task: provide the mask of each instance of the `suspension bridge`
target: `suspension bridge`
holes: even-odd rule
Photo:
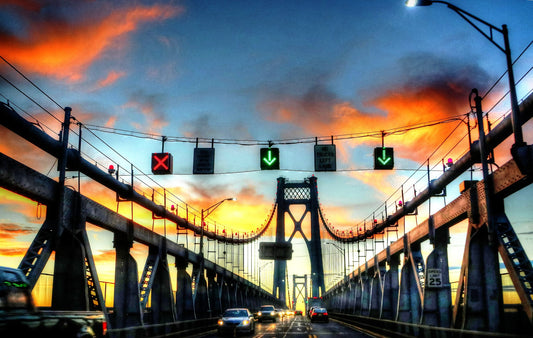
[[[0,104],[1,122],[3,126],[58,160],[59,180],[54,180],[4,154],[0,154],[0,186],[46,206],[46,216],[18,267],[27,277],[32,288],[37,284],[50,257],[55,254],[51,306],[52,310],[95,310],[104,312],[113,334],[127,336],[139,329],[171,330],[175,323],[214,320],[226,307],[241,306],[254,309],[265,303],[291,307],[299,301],[298,297],[321,297],[334,318],[348,322],[362,322],[415,336],[430,330],[446,335],[455,332],[497,333],[519,328],[530,328],[533,320],[533,267],[505,212],[504,199],[528,186],[532,182],[533,154],[531,146],[522,146],[512,159],[478,181],[462,181],[460,195],[408,231],[398,232],[399,226],[406,218],[416,216],[419,208],[442,196],[447,186],[477,163],[487,162],[487,149],[494,149],[513,133],[513,120],[509,115],[486,134],[481,129],[479,141],[473,142],[467,152],[409,200],[404,197],[369,222],[350,229],[340,229],[329,223],[319,202],[317,176],[308,177],[299,182],[278,178],[275,202],[263,225],[250,232],[230,232],[207,223],[188,210],[181,212],[174,205],[158,204],[135,189],[133,170],[129,184],[84,159],[79,150],[68,147],[70,109],[66,108],[61,137],[57,140],[23,117],[7,103]],[[295,291],[302,283],[294,273],[292,299],[289,286],[286,260],[274,260],[272,285],[261,285],[261,274],[257,254],[258,243],[266,238],[267,229],[275,229],[275,243],[290,243],[298,232],[303,238],[311,264],[309,277],[304,276],[305,289],[310,281],[310,292]],[[115,193],[117,203],[132,203],[152,213],[152,219],[176,224],[175,240],[156,232],[83,195],[64,183],[67,170],[81,173]],[[112,233],[115,255],[115,275],[112,307],[108,306],[87,235],[87,223]],[[453,289],[448,262],[450,231],[464,220],[468,224],[459,276]],[[502,274],[508,276],[519,301],[510,312],[503,300]],[[520,104],[520,117],[523,124],[533,116],[533,99],[531,95]],[[131,251],[134,244],[141,245],[148,254],[141,273]],[[174,257],[177,276],[170,276],[169,257]],[[299,216],[292,211],[291,205],[303,205],[303,213]],[[424,258],[422,247],[429,243],[431,253]],[[303,229],[303,221],[310,223],[310,237]],[[500,258],[505,268],[500,269]]]

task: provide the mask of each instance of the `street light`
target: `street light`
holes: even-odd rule
[[[515,144],[512,146],[511,151],[513,158],[519,162],[517,158],[518,154],[518,148],[526,146],[523,137],[521,125],[513,70],[510,46],[509,41],[507,25],[503,24],[501,29],[479,18],[468,12],[461,9],[450,3],[445,1],[419,0],[408,0],[404,3],[409,7],[420,6],[428,6],[434,3],[439,3],[447,5],[447,7],[454,11],[470,24],[501,51],[505,54],[506,58],[509,83],[512,114],[511,113],[513,131],[515,139]],[[503,47],[494,40],[492,34],[493,30],[503,34],[504,43]],[[486,33],[474,22],[470,19],[472,19],[484,25],[489,28],[490,35]]]
[[[341,247],[334,243],[330,242],[326,242],[326,244],[328,244],[332,245],[342,253],[343,257],[343,261],[344,275],[343,279],[346,279],[346,261],[345,248]]]
[[[224,202],[226,201],[230,201],[231,200],[235,202],[236,198],[226,198],[214,204],[207,208],[201,210],[201,228],[200,249],[200,255],[204,256],[203,255],[203,243],[204,231],[205,219],[219,206]]]

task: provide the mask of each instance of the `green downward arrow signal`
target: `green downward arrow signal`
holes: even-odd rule
[[[263,161],[269,166],[273,166],[272,165],[277,159],[276,157],[272,157],[272,152],[270,148],[267,153],[267,158],[263,157]]]
[[[280,163],[279,154],[279,148],[272,148],[268,147],[270,148],[261,148],[260,156],[261,170],[279,170]]]
[[[380,169],[378,170],[384,169],[388,170],[394,168],[394,153],[393,148],[389,147],[376,147],[378,148],[374,148],[374,169]]]
[[[383,165],[385,165],[391,161],[392,159],[392,157],[386,155],[386,148],[383,148],[382,151],[382,157],[379,157],[377,158],[379,162]]]

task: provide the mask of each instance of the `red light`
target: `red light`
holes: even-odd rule
[[[156,175],[167,174],[172,174],[172,155],[169,153],[152,153],[152,163],[151,170],[152,168],[152,173]]]
[[[107,333],[107,322],[105,321],[103,321],[102,326],[102,334],[105,336]]]
[[[108,173],[111,175],[115,173],[115,170],[114,165],[109,165],[108,169]]]

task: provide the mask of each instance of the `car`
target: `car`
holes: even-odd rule
[[[328,322],[329,320],[328,314],[326,309],[322,307],[316,307],[312,309],[311,312],[310,316],[311,322],[320,321]]]
[[[295,312],[294,310],[294,315],[297,315],[302,316],[302,314],[303,314],[301,310],[296,310]]]
[[[258,313],[258,320],[259,322],[263,322],[265,320],[270,320],[274,322],[276,322],[277,316],[278,318],[278,314],[276,311],[274,306],[272,305],[262,305]]]
[[[233,335],[238,332],[242,332],[252,334],[255,332],[255,322],[253,314],[246,308],[230,308],[225,310],[221,317],[218,321],[218,328],[217,330],[219,335],[230,333]]]

